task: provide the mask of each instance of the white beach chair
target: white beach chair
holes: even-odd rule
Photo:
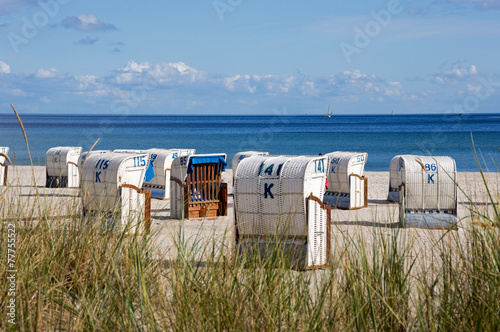
[[[71,188],[75,188],[79,187],[80,176],[79,175],[78,160],[82,151],[82,147],[74,147],[60,146],[49,149],[46,154],[46,187],[53,188],[61,188],[66,187]]]
[[[93,221],[106,220],[106,229],[124,229],[127,235],[138,234],[148,234],[150,230],[151,193],[141,189],[145,173],[149,163],[148,154],[131,154],[110,152],[103,154],[95,154],[88,156],[82,171],[82,180],[81,191],[84,219]]]
[[[154,172],[154,177],[148,182],[145,181],[143,185],[143,189],[150,190],[153,198],[165,200],[170,200],[171,195],[170,182],[172,164],[176,157],[186,156],[195,154],[196,149],[166,149],[152,148],[144,151],[149,154],[150,159]]]
[[[325,194],[324,201],[333,207],[344,209],[360,209],[368,206],[368,179],[363,174],[365,164],[367,160],[368,154],[363,152],[350,152],[339,151],[326,154],[329,160],[328,179],[328,188]]]
[[[404,227],[436,228],[440,229],[447,228],[455,228],[458,222],[457,215],[457,200],[456,167],[454,159],[442,156],[438,157],[418,156],[405,155],[399,157],[401,180],[399,194],[400,224]]]
[[[402,183],[401,176],[401,172],[400,157],[411,157],[411,155],[397,155],[392,159],[390,163],[389,178],[389,189],[387,199],[389,201],[395,202],[399,202],[399,187]]]
[[[257,156],[241,160],[234,174],[235,183],[234,190],[236,245],[237,252],[241,254],[256,249],[264,256],[269,253],[267,249],[278,241],[283,241],[285,247],[290,253],[298,268],[304,269],[326,267],[329,263],[330,249],[330,207],[322,203],[325,190],[326,171],[328,158],[324,156],[313,157],[307,156]]]
[[[0,186],[4,186],[7,185],[8,167],[7,162],[11,163],[9,156],[8,158],[9,147],[0,147]]]

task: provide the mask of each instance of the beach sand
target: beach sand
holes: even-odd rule
[[[32,216],[37,219],[41,210],[51,212],[49,220],[65,220],[71,215],[81,211],[81,200],[79,196],[79,190],[66,188],[60,189],[45,188],[45,167],[35,166],[33,170],[28,166],[9,167],[8,179],[9,187],[0,187],[0,192],[5,191],[4,199],[0,204],[0,215],[3,220],[15,220],[20,215],[25,217]],[[368,196],[369,204],[367,208],[356,210],[344,210],[332,209],[332,236],[334,251],[343,246],[344,241],[350,241],[356,237],[370,244],[375,232],[389,232],[398,220],[399,204],[386,201],[389,179],[389,172],[365,172],[369,185]],[[193,244],[197,241],[224,244],[231,247],[234,242],[233,198],[230,194],[228,205],[228,216],[214,219],[186,220],[184,224],[186,242]],[[170,218],[169,201],[152,199],[152,234],[157,246],[159,255],[166,259],[174,259],[177,254],[174,244],[181,227],[181,222]],[[461,189],[458,193],[458,216],[460,220],[458,233],[463,232],[465,228],[470,227],[471,218],[467,208],[469,200],[467,196],[478,206],[493,210],[480,173],[467,173],[458,173],[458,182]],[[425,250],[444,234],[444,230],[432,230],[407,228],[400,231],[403,236],[415,242],[415,250]],[[486,180],[494,195],[499,192],[499,173],[486,173]],[[229,168],[223,175],[223,181],[228,183],[228,191],[232,192],[232,172]],[[33,171],[36,179],[36,189],[33,180]]]

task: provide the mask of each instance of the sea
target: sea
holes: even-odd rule
[[[478,171],[478,161],[483,169],[498,171],[500,164],[500,114],[365,115],[301,116],[284,115],[276,113],[264,116],[170,115],[51,115],[25,114],[21,115],[34,165],[44,165],[46,150],[56,146],[82,146],[85,152],[99,139],[94,149],[195,148],[197,153],[227,153],[228,168],[235,153],[242,151],[266,151],[274,155],[315,155],[338,151],[368,152],[365,171],[388,171],[390,161],[395,155],[404,154],[449,156],[455,159],[458,171]],[[15,165],[30,165],[29,158],[24,136],[15,114],[0,114],[0,146],[10,147],[9,155]]]

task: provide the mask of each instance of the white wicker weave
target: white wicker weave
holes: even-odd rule
[[[300,267],[306,268],[325,265],[327,256],[327,215],[323,208],[315,201],[310,201],[306,207],[306,198],[312,195],[322,200],[324,194],[326,175],[327,157],[287,156],[256,156],[241,160],[234,175],[235,180],[234,191],[235,216],[239,236],[237,246],[238,250],[246,250],[252,246],[259,245],[265,255],[264,248],[274,241],[276,237],[285,238],[289,246],[300,253],[298,260]]]
[[[402,183],[401,176],[400,157],[407,157],[412,155],[397,155],[392,159],[390,163],[389,178],[389,190],[387,199],[388,201],[397,202],[399,201],[399,187]]]
[[[269,152],[249,151],[243,151],[245,152],[240,152],[234,155],[231,166],[234,175],[235,172],[238,165],[240,161],[246,158],[253,156],[265,156],[269,155]]]
[[[325,155],[329,158],[328,181],[328,188],[324,200],[333,207],[348,209],[353,209],[362,208],[367,206],[367,179],[363,176],[364,166],[367,160],[368,154],[363,152],[354,152],[336,151]]]
[[[71,147],[62,146],[49,149],[46,154],[46,187],[67,187],[74,188],[79,186],[80,179],[78,165],[78,160],[82,151],[82,147]]]
[[[82,195],[84,215],[89,219],[99,216],[106,219],[111,226],[126,228],[128,233],[135,233],[136,229],[143,218],[145,209],[145,194],[140,192],[144,178],[145,171],[149,163],[148,154],[131,154],[110,152],[105,154],[94,154],[87,157],[82,173]]]
[[[7,174],[8,166],[6,162],[6,158],[5,157],[0,155],[0,186],[2,186],[6,185],[7,179]],[[9,149],[9,147],[0,147],[0,153],[2,153],[6,155],[8,155]]]
[[[399,157],[400,170],[401,174],[401,182],[405,190],[399,194],[400,208],[400,222],[407,226],[413,226],[437,228],[445,228],[454,227],[457,222],[457,197],[456,174],[456,165],[454,159],[444,156],[435,157],[425,156],[416,156],[407,155]],[[419,223],[423,225],[416,225]]]
[[[151,190],[152,194],[152,197],[165,200],[170,200],[170,188],[171,166],[176,157],[191,155],[195,153],[195,149],[164,149],[152,148],[143,152],[149,153],[150,161],[152,163],[155,175],[153,179],[143,184],[143,189]]]

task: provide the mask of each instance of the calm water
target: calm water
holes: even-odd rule
[[[22,119],[28,136],[31,151],[35,165],[44,165],[45,153],[51,147],[62,145],[69,146],[82,146],[86,151],[98,137],[100,140],[95,149],[108,149],[127,148],[131,149],[164,148],[195,148],[198,153],[227,153],[229,162],[237,151],[252,150],[268,151],[272,154],[312,154],[325,153],[339,150],[368,152],[369,156],[366,166],[367,171],[387,171],[392,157],[398,154],[448,155],[456,159],[458,170],[477,171],[472,151],[471,132],[477,150],[481,152],[490,170],[495,170],[495,163],[500,166],[500,114],[472,114],[463,116],[453,115],[362,115],[350,116],[336,115],[331,118],[320,116],[137,116],[23,115]],[[29,165],[28,154],[20,127],[14,115],[0,113],[0,146],[11,147],[10,157],[19,165]]]

